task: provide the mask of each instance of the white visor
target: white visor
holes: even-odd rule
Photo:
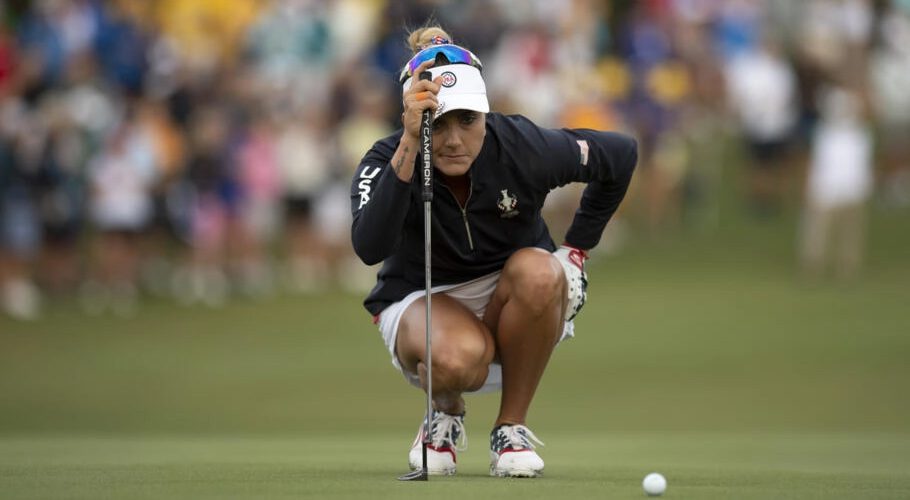
[[[437,97],[439,105],[435,114],[434,119],[447,112],[460,109],[470,110],[485,113],[489,113],[489,105],[486,94],[485,84],[479,69],[467,64],[452,64],[429,68],[434,80],[442,75],[441,87]],[[403,92],[409,91],[414,78],[410,77],[403,83]]]

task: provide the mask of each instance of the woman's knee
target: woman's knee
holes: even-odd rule
[[[454,390],[467,388],[475,382],[482,372],[484,379],[488,365],[492,362],[495,352],[495,345],[492,335],[484,324],[463,306],[447,296],[434,296],[432,324],[432,351],[433,381],[437,386]],[[397,343],[398,357],[405,369],[415,372],[419,363],[425,362],[425,314],[423,305],[415,302],[402,319],[399,330]]]
[[[475,335],[469,336],[461,334],[445,335],[445,332],[441,332],[441,341],[437,342],[435,335],[432,355],[433,375],[434,382],[443,383],[447,386],[454,388],[468,389],[479,377],[482,372],[484,379],[489,365],[493,361],[494,350],[492,336],[489,340],[483,335]]]
[[[517,300],[540,312],[549,308],[551,304],[558,303],[566,292],[566,283],[563,269],[555,257],[545,250],[534,248],[526,248],[515,253],[507,262],[504,272],[504,277],[509,280],[510,300]]]

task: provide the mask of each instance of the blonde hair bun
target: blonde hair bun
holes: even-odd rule
[[[451,43],[451,38],[449,34],[439,26],[426,26],[413,31],[409,34],[407,40],[410,50],[415,54],[420,51],[431,45],[441,43]]]

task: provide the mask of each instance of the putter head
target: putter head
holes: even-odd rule
[[[428,481],[427,449],[428,441],[425,435],[422,445],[422,467],[399,477],[398,480],[403,481]]]
[[[399,481],[428,481],[428,475],[426,469],[417,469],[399,477],[398,478]]]

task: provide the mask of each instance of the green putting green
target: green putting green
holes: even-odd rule
[[[544,455],[548,461],[546,476],[536,479],[504,479],[488,477],[485,444],[477,443],[459,459],[460,471],[456,477],[432,478],[428,483],[402,483],[395,480],[405,461],[401,436],[361,429],[345,433],[253,437],[179,435],[161,436],[81,436],[58,435],[3,438],[0,442],[0,468],[4,498],[128,498],[132,499],[281,498],[404,498],[495,498],[514,495],[523,498],[636,498],[644,496],[640,484],[645,474],[657,468],[668,478],[667,498],[715,499],[906,498],[910,488],[907,451],[910,437],[904,435],[846,433],[817,434],[679,433],[580,433],[550,431]]]
[[[182,308],[165,301],[148,301],[133,320],[83,316],[72,302],[60,299],[39,322],[17,323],[0,317],[0,498],[429,498],[453,498],[636,498],[642,496],[641,479],[654,470],[668,477],[667,498],[910,498],[910,295],[910,238],[906,212],[876,214],[866,275],[855,284],[804,284],[794,277],[793,224],[749,227],[646,245],[634,242],[624,253],[592,260],[589,302],[577,321],[577,337],[558,347],[532,407],[528,424],[544,442],[545,477],[537,480],[504,480],[487,477],[487,440],[497,404],[496,394],[468,397],[468,451],[459,456],[459,476],[422,483],[399,483],[394,479],[406,470],[406,453],[423,413],[424,398],[393,370],[376,331],[358,297],[331,290],[316,296],[283,296],[259,302],[237,301],[220,310]]]

